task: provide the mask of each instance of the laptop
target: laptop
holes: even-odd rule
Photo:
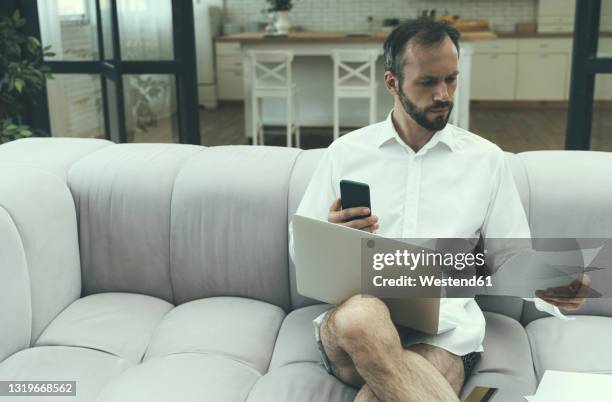
[[[387,239],[382,236],[348,227],[298,215],[293,215],[293,234],[295,258],[297,290],[302,295],[327,303],[338,305],[354,295],[363,293],[361,275],[362,239]],[[407,327],[430,334],[437,334],[439,315],[441,289],[435,290],[432,297],[432,288],[425,289],[417,287],[409,290],[410,294],[404,298],[382,298],[390,310],[392,321],[397,325]],[[404,249],[414,248],[415,252],[423,248],[402,243]],[[418,297],[426,293],[428,297]]]

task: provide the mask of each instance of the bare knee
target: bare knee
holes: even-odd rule
[[[362,340],[377,330],[373,328],[374,324],[382,320],[389,319],[389,311],[385,304],[379,299],[374,297],[361,295],[355,295],[334,310],[329,320],[328,325],[339,341],[349,339],[360,339]]]

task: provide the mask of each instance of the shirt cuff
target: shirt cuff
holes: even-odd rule
[[[551,315],[564,320],[574,320],[576,317],[570,317],[563,314],[558,307],[546,302],[540,298],[524,298],[524,300],[529,301],[533,301],[536,308],[540,311],[545,312]]]

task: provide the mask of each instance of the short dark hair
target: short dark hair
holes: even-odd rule
[[[459,40],[460,32],[446,21],[437,21],[427,18],[420,18],[415,20],[403,23],[394,29],[387,38],[384,43],[384,57],[385,71],[389,71],[395,75],[401,82],[403,78],[403,72],[404,60],[403,56],[407,43],[412,40],[412,44],[428,47],[441,44],[447,36],[451,39],[459,55]]]

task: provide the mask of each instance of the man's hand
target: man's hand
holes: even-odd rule
[[[338,224],[349,227],[366,231],[373,233],[379,228],[377,217],[373,215],[365,218],[357,219],[353,219],[356,217],[366,215],[371,212],[365,207],[355,207],[353,208],[341,209],[341,199],[337,198],[330,207],[328,217],[329,222]]]
[[[553,305],[568,310],[578,310],[584,303],[591,281],[590,277],[586,275],[582,275],[582,277],[575,280],[569,285],[551,288],[536,291],[536,296]]]

